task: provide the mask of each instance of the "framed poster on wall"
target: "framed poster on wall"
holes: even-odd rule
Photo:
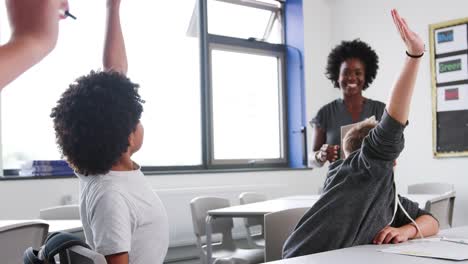
[[[431,77],[432,84],[433,118],[433,152],[435,157],[445,157],[468,156],[468,17],[460,19],[429,25]]]

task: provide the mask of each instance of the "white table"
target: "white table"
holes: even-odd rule
[[[269,213],[295,208],[312,207],[321,195],[298,195],[296,196],[291,196],[260,202],[248,204],[234,206],[218,209],[208,211],[206,219],[206,241],[207,245],[206,248],[207,258],[210,262],[212,254],[212,249],[211,245],[212,241],[212,229],[211,224],[214,218],[221,217],[243,218],[250,217],[261,217]],[[420,208],[424,209],[427,201],[428,201],[439,195],[433,194],[417,195],[413,194],[409,195],[402,195],[413,201],[418,202]]]
[[[44,223],[45,223],[49,225],[49,233],[56,232],[61,231],[59,232],[64,232],[75,233],[80,232],[83,230],[81,220],[50,220],[35,219],[31,220],[0,220],[0,229],[3,227],[10,225],[25,223],[30,222],[39,223],[37,222]]]
[[[354,263],[365,264],[394,264],[398,263],[411,264],[447,264],[451,263],[462,264],[467,264],[468,261],[455,261],[402,255],[381,252],[377,250],[381,250],[392,245],[362,245],[364,246],[359,246],[336,250],[293,258],[280,260],[268,263],[281,264],[343,264],[341,263],[350,264]],[[464,238],[468,238],[468,226],[442,230],[441,230],[437,236],[439,237],[444,236]]]

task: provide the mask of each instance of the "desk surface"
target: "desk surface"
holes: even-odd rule
[[[220,217],[220,216],[227,217],[242,217],[257,216],[261,216],[268,213],[280,211],[293,208],[312,207],[318,198],[316,199],[277,199],[260,202],[241,205],[212,210],[208,211],[209,216]]]
[[[73,233],[82,231],[83,230],[81,221],[79,220],[50,220],[34,219],[32,220],[0,220],[0,229],[1,229],[6,226],[19,224],[31,222],[38,223],[36,222],[45,223],[49,225],[49,233],[58,231],[65,232]]]
[[[265,214],[294,208],[312,207],[319,198],[319,195],[300,195],[296,196],[291,196],[260,202],[241,205],[234,206],[218,209],[208,211],[208,215],[215,217],[242,217],[261,216]],[[409,195],[407,194],[402,196],[404,196],[418,203],[420,208],[424,209],[426,202],[438,196],[429,194],[419,195],[413,194]]]
[[[363,264],[367,263],[374,264],[393,264],[397,263],[412,264],[445,264],[449,263],[466,264],[468,261],[456,261],[419,257],[400,255],[377,251],[392,246],[390,245],[364,245],[354,247],[336,250],[299,257],[271,262],[268,263],[281,264],[338,264],[347,263],[345,264],[356,263]],[[442,230],[441,230],[437,236],[446,236],[462,238],[468,237],[468,226]]]

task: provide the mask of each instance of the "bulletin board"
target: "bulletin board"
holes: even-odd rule
[[[434,24],[430,25],[429,32],[432,88],[433,130],[433,152],[435,157],[447,157],[468,156],[468,17],[460,19]]]

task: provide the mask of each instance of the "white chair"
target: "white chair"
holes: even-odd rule
[[[232,234],[233,222],[232,218],[217,218],[213,220],[211,226],[213,235],[220,234],[221,236],[221,242],[212,242],[212,259],[208,261],[206,254],[206,221],[207,211],[221,208],[230,207],[230,202],[226,199],[215,197],[196,197],[190,203],[193,225],[198,247],[200,251],[200,256],[202,263],[207,264],[218,258],[231,258],[241,260],[237,263],[242,263],[251,264],[263,262],[263,250],[259,249],[241,249],[237,247],[233,239]]]
[[[23,264],[23,253],[28,247],[39,248],[43,244],[47,236],[49,226],[45,223],[34,221],[26,222],[0,227],[0,263],[17,264]]]
[[[452,184],[444,183],[435,183],[425,183],[410,185],[408,187],[408,194],[437,194],[440,195],[426,202],[425,206],[425,210],[431,213],[438,219],[439,223],[441,229],[450,228],[453,224],[453,218],[454,204],[456,196],[456,193]]]
[[[39,217],[40,219],[51,220],[73,220],[80,219],[79,209],[79,205],[75,204],[71,205],[68,205],[58,206],[41,209],[40,210]]]
[[[67,255],[65,260],[66,260],[64,264],[107,264],[105,257],[101,254],[82,246],[73,246],[66,250]],[[63,260],[62,256],[61,259],[61,264],[62,264]]]
[[[265,215],[265,262],[273,261],[282,259],[282,252],[283,246],[285,242],[289,236],[294,230],[297,224],[301,218],[309,208],[309,207],[305,208],[296,208],[270,213]]]
[[[79,205],[77,204],[73,204],[71,205],[65,205],[52,207],[41,209],[40,208],[39,217],[40,219],[49,220],[80,220]],[[83,230],[78,232],[73,232],[73,234],[79,237],[84,241],[86,240],[85,237]]]
[[[244,218],[244,225],[246,229],[247,235],[247,242],[251,248],[264,248],[265,244],[264,235],[264,217],[257,217],[255,218]],[[239,195],[240,204],[246,204],[265,201],[267,200],[267,196],[259,193],[253,192],[244,192]]]

